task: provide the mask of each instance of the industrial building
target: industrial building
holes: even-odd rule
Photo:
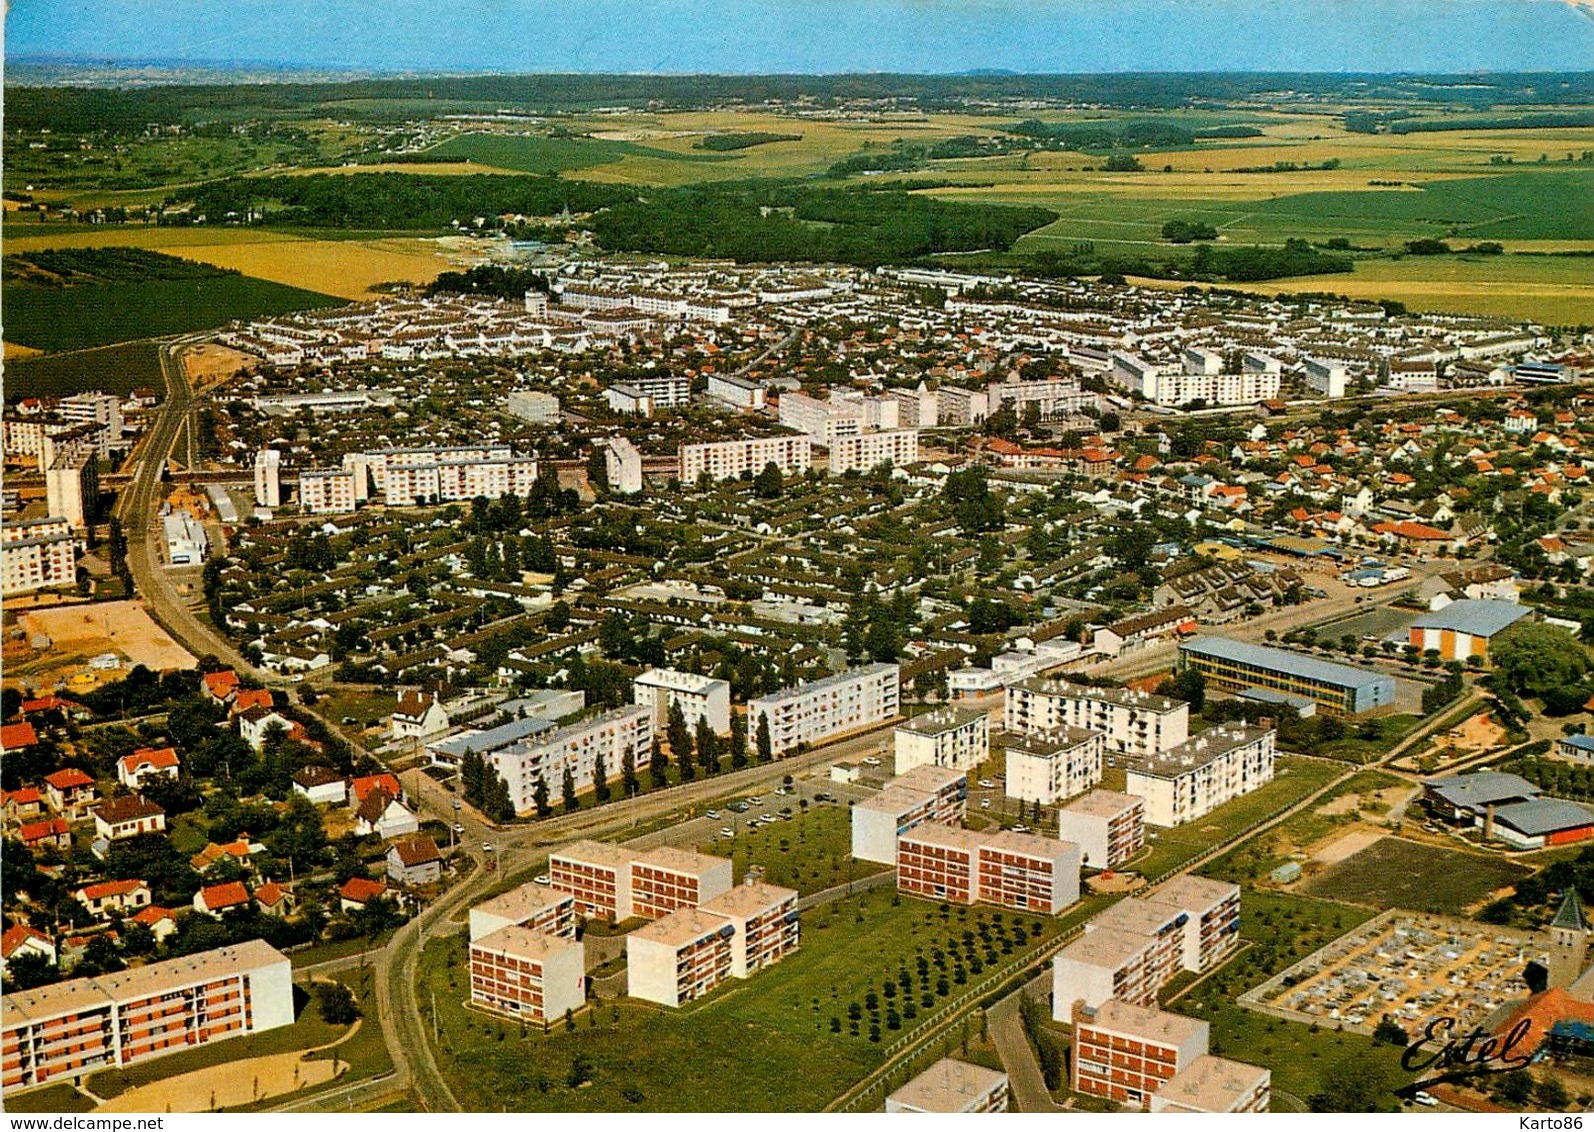
[[[1293,652],[1217,637],[1203,637],[1180,645],[1179,665],[1200,671],[1212,687],[1232,692],[1265,689],[1301,696],[1315,701],[1320,709],[1333,714],[1358,714],[1393,705],[1396,685],[1391,676],[1297,654]]]
[[[1465,662],[1474,657],[1486,661],[1491,643],[1503,632],[1530,614],[1532,610],[1513,601],[1468,598],[1452,601],[1438,609],[1421,615],[1408,627],[1409,643],[1423,652],[1435,650],[1441,659]]]

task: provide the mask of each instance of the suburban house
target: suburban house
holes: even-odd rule
[[[0,938],[0,974],[6,974],[8,965],[14,958],[31,954],[40,956],[47,962],[53,965],[57,962],[57,948],[47,935],[27,925],[18,924],[6,930]]]
[[[231,701],[239,689],[239,678],[232,669],[219,672],[207,673],[202,677],[203,687],[206,695],[215,702],[224,704]]]
[[[149,928],[157,943],[161,943],[178,930],[173,910],[150,904],[129,918],[129,922],[139,923]]]
[[[324,766],[313,764],[302,768],[291,777],[294,792],[306,798],[315,805],[342,805],[348,801],[348,783],[344,776]]]
[[[383,789],[373,789],[355,809],[355,831],[360,837],[375,833],[384,840],[418,833],[419,822],[416,816],[395,797]]]
[[[117,779],[127,788],[135,791],[143,789],[147,779],[153,775],[175,780],[180,775],[180,760],[175,748],[142,748],[117,761]]]
[[[37,787],[23,787],[12,791],[0,791],[0,819],[7,823],[27,821],[42,816],[45,804],[44,796]]]
[[[389,848],[387,854],[387,877],[396,884],[409,887],[435,882],[442,877],[442,856],[434,841],[428,836],[412,835],[398,838]]]
[[[363,877],[352,877],[339,888],[340,912],[362,911],[369,902],[383,896],[388,892],[386,886],[383,882]]]
[[[273,728],[279,728],[291,738],[296,728],[303,732],[294,721],[269,707],[254,706],[240,713],[237,718],[239,734],[256,752],[262,751],[268,732]]]
[[[166,817],[164,808],[137,795],[126,795],[103,802],[94,812],[96,831],[99,838],[111,842],[136,836],[143,833],[164,832],[166,828]]]
[[[285,887],[273,881],[268,881],[256,890],[254,894],[255,903],[263,913],[281,918],[291,914],[296,904],[293,894]]]
[[[80,888],[73,894],[90,912],[103,918],[113,909],[127,914],[151,905],[152,895],[149,886],[142,880],[131,879],[95,883]]]
[[[394,740],[421,739],[446,731],[450,725],[449,716],[434,695],[417,691],[406,691],[399,696],[397,706],[390,718],[390,734]]]
[[[195,910],[215,915],[220,915],[229,911],[247,909],[252,905],[253,901],[245,885],[240,881],[233,881],[201,888],[194,896],[193,905]]]
[[[51,818],[25,824],[20,827],[17,833],[18,840],[28,849],[35,850],[51,847],[63,851],[71,849],[71,838],[69,822],[61,818]]]
[[[66,768],[46,776],[44,780],[46,794],[50,807],[58,814],[71,820],[86,816],[88,808],[97,800],[98,795],[94,780],[79,768]]]

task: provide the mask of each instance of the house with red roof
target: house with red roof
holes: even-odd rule
[[[147,883],[138,879],[130,879],[93,883],[80,888],[73,894],[90,912],[103,918],[112,910],[130,913],[150,905],[152,901],[151,891]]]
[[[418,833],[419,822],[416,816],[395,797],[382,788],[375,788],[368,791],[365,798],[355,809],[355,831],[358,836],[367,836],[374,833],[384,840]]]
[[[373,790],[380,789],[399,801],[404,800],[404,791],[397,777],[391,773],[383,773],[353,778],[349,784],[350,806],[359,806]]]
[[[108,843],[137,836],[144,833],[163,833],[166,828],[166,814],[162,807],[137,795],[126,795],[105,801],[94,812],[97,837]]]
[[[50,847],[63,851],[71,849],[71,838],[70,827],[66,820],[61,818],[50,818],[22,825],[18,831],[18,838],[27,849],[34,850]]]
[[[13,791],[0,791],[0,817],[7,823],[26,821],[41,816],[44,810],[45,798],[37,787],[23,787]]]
[[[118,780],[130,790],[142,790],[149,777],[162,777],[174,780],[180,776],[180,759],[175,749],[171,747],[159,748],[142,748],[118,760],[117,769]]]
[[[15,957],[33,954],[39,955],[52,965],[57,962],[57,950],[53,941],[44,933],[27,925],[17,924],[5,931],[0,937],[0,974],[6,973],[7,966]]]
[[[215,702],[224,704],[231,701],[239,689],[239,679],[235,671],[229,670],[204,674],[202,679],[203,687],[207,696]]]
[[[274,696],[271,689],[239,689],[234,697],[230,710],[230,714],[235,716],[257,707],[269,710],[274,708]]]
[[[28,749],[38,744],[38,735],[32,723],[24,721],[0,725],[0,749],[7,751]]]
[[[161,943],[177,931],[175,913],[171,910],[160,906],[150,905],[129,918],[133,922],[140,923],[149,928],[157,943]]]
[[[197,872],[206,873],[221,860],[233,860],[248,868],[252,854],[263,852],[265,847],[262,843],[251,842],[246,834],[241,834],[233,842],[224,844],[208,843],[203,850],[190,857],[190,865]]]
[[[92,718],[93,712],[82,704],[51,694],[42,697],[24,700],[19,710],[23,716],[56,713],[78,719]]]
[[[71,820],[86,816],[88,809],[98,798],[97,788],[93,779],[80,769],[66,768],[46,776],[44,780],[46,797],[51,808],[58,814]]]
[[[339,888],[340,904],[340,911],[346,912],[363,910],[369,902],[387,894],[387,887],[383,882],[364,877],[352,877]]]
[[[194,896],[193,903],[195,910],[215,915],[220,915],[228,911],[249,908],[253,902],[246,886],[240,881],[233,881],[201,888]]]
[[[255,890],[254,897],[256,904],[263,913],[281,918],[291,914],[295,906],[295,898],[287,888],[273,881],[268,881]]]
[[[239,734],[256,753],[263,749],[268,733],[275,728],[279,728],[291,738],[297,725],[293,720],[269,707],[256,705],[236,714]]]

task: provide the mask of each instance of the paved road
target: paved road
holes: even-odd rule
[[[1045,973],[1000,1001],[989,1011],[990,1033],[1009,1078],[1013,1107],[1024,1113],[1047,1113],[1064,1111],[1063,1107],[1056,1104],[1046,1086],[1038,1059],[1025,1031],[1018,1007],[1021,995],[1026,993],[1043,1001],[1050,992],[1050,974]]]

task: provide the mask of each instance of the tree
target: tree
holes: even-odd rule
[[[698,763],[707,775],[712,775],[719,771],[719,740],[708,721],[706,715],[699,715],[696,733],[696,747]]]
[[[773,755],[771,732],[767,713],[761,713],[759,719],[759,723],[756,735],[756,746],[758,763],[766,763],[772,761]]]
[[[551,812],[549,789],[543,776],[539,773],[535,781],[533,791],[533,802],[539,818],[547,817]]]
[[[1404,1028],[1386,1014],[1381,1019],[1375,1028],[1373,1035],[1373,1039],[1376,1044],[1385,1044],[1403,1047],[1408,1044],[1409,1038]]]
[[[1159,685],[1156,691],[1160,694],[1187,702],[1191,712],[1200,712],[1205,706],[1206,681],[1203,673],[1193,667],[1185,667]]]
[[[633,797],[640,792],[640,784],[637,774],[634,751],[628,744],[623,754],[621,767],[622,793],[625,798]]]
[[[1311,1111],[1340,1113],[1397,1111],[1399,1106],[1395,1090],[1399,1083],[1394,1059],[1370,1048],[1348,1056],[1329,1067],[1323,1075],[1321,1090],[1310,1097],[1308,1101]]]
[[[1542,697],[1550,692],[1577,686],[1589,671],[1589,653],[1571,634],[1562,629],[1544,623],[1520,623],[1507,631],[1491,648],[1491,655],[1498,679],[1507,689],[1521,696]]]
[[[562,800],[565,812],[570,813],[576,812],[581,806],[577,796],[575,782],[572,770],[567,766],[564,771],[562,783]]]
[[[669,762],[668,757],[664,752],[659,738],[656,733],[652,739],[649,765],[650,787],[655,790],[664,787],[667,783],[667,774]]]
[[[331,1025],[343,1026],[352,1025],[360,1016],[360,1010],[356,998],[347,986],[338,982],[316,982],[315,989],[321,1020]]]
[[[761,499],[775,499],[782,496],[784,488],[784,480],[778,465],[773,461],[769,461],[754,479],[754,494]]]
[[[745,718],[732,711],[730,725],[730,763],[733,770],[742,769],[748,765]]]
[[[7,990],[28,990],[54,982],[60,977],[57,966],[42,954],[34,951],[25,951],[14,956],[6,962],[4,983]]]
[[[611,792],[607,782],[607,775],[603,756],[600,752],[595,758],[593,770],[593,786],[594,796],[599,805],[610,801]]]
[[[671,753],[680,765],[691,760],[691,732],[683,711],[679,702],[672,700],[667,710],[666,737],[669,743]]]

